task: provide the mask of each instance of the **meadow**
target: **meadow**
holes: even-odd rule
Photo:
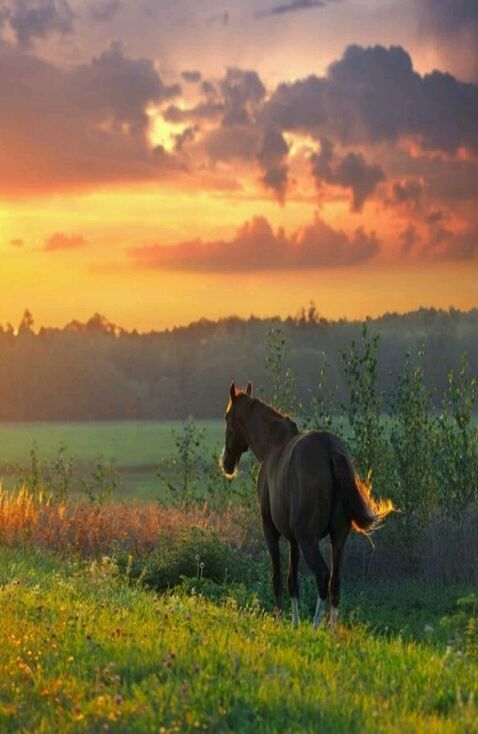
[[[130,421],[50,423],[46,422],[10,423],[0,423],[0,444],[1,448],[0,471],[5,486],[10,487],[14,485],[17,477],[30,463],[30,453],[33,446],[37,446],[39,458],[44,461],[53,462],[58,453],[59,447],[65,446],[69,455],[73,458],[79,472],[92,465],[99,455],[108,464],[112,464],[118,472],[118,496],[151,500],[162,495],[162,488],[157,476],[158,466],[171,462],[175,449],[175,433],[182,430],[183,422],[178,420],[164,421]],[[224,429],[223,420],[201,420],[196,423],[203,436],[203,445],[208,454],[215,452],[218,457],[222,447]]]
[[[85,564],[32,550],[0,550],[2,634],[0,684],[0,726],[2,731],[65,732],[311,732],[477,732],[478,718],[477,646],[466,632],[455,588],[433,594],[419,586],[349,588],[344,623],[334,634],[324,628],[315,633],[306,622],[295,632],[287,621],[279,621],[256,605],[240,608],[233,594],[218,603],[201,594],[200,580],[195,589],[181,588],[159,596],[127,581],[110,558]],[[388,598],[389,614],[384,610],[383,599]]]
[[[301,416],[301,426],[329,428],[345,437],[358,469],[377,495],[391,498],[398,509],[371,542],[355,533],[348,543],[338,630],[310,627],[317,593],[305,566],[301,566],[301,626],[292,631],[288,599],[279,618],[274,611],[269,560],[264,546],[254,489],[257,463],[246,460],[237,479],[226,480],[216,460],[223,441],[223,421],[1,425],[3,486],[0,490],[0,611],[2,618],[0,657],[0,731],[47,732],[338,732],[478,732],[478,536],[478,473],[475,376],[470,378],[465,357],[459,371],[449,371],[447,392],[439,409],[430,403],[420,362],[407,365],[386,405],[376,385],[376,340],[363,331],[362,343],[352,345],[343,365],[350,401],[341,407],[332,401],[323,376],[307,413],[294,396],[294,377],[287,364],[284,340],[277,333],[271,338],[267,366],[270,378],[269,400],[282,410]],[[283,547],[283,573],[288,565]],[[321,548],[328,559],[328,541]]]

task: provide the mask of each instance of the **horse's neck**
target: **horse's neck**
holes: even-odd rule
[[[290,436],[297,432],[296,425],[286,418],[275,413],[264,404],[258,403],[247,424],[249,446],[254,455],[259,462],[263,462],[269,452],[284,442]]]

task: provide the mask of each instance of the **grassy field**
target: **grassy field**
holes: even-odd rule
[[[406,585],[389,593],[392,624],[408,618],[408,633],[384,628],[383,590],[371,590],[371,598],[349,595],[348,622],[333,634],[325,629],[314,633],[307,622],[294,632],[288,623],[253,609],[239,610],[232,600],[218,605],[199,596],[176,593],[158,596],[118,577],[111,563],[79,564],[32,551],[0,549],[2,638],[0,650],[0,730],[31,732],[253,732],[385,732],[470,733],[478,731],[476,651],[447,646],[446,635],[438,634],[440,616],[452,608],[453,589],[436,596],[432,605],[424,597],[428,592],[415,586],[416,613],[410,606]],[[427,630],[420,608],[427,606]]]
[[[72,423],[28,423],[0,424],[0,464],[3,468],[5,485],[12,486],[13,476],[10,467],[15,464],[27,464],[32,444],[38,445],[38,454],[42,459],[51,461],[56,455],[60,446],[65,444],[69,452],[78,462],[86,463],[94,461],[99,453],[107,461],[113,461],[119,470],[122,481],[121,494],[151,499],[160,493],[160,484],[156,475],[156,468],[161,462],[169,460],[174,452],[174,430],[181,430],[182,421],[148,422],[121,421],[116,422]],[[206,452],[221,451],[224,439],[224,424],[222,420],[198,421],[198,428],[204,431],[204,444]]]
[[[146,421],[121,421],[115,422],[65,423],[0,423],[0,433],[1,461],[20,462],[28,458],[29,450],[34,442],[38,445],[41,456],[47,459],[53,458],[61,444],[65,444],[73,455],[81,461],[93,460],[98,453],[122,466],[139,466],[153,464],[169,457],[174,449],[174,439],[171,431],[181,429],[182,421],[166,421],[162,422]],[[222,420],[197,421],[197,426],[204,430],[205,445],[211,449],[220,445],[224,437],[224,424]]]

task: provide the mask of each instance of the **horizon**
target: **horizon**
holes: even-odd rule
[[[41,322],[54,326],[100,311],[127,328],[158,329],[187,324],[201,316],[213,320],[231,313],[290,314],[310,300],[321,303],[328,318],[362,319],[386,311],[404,312],[423,307],[470,309],[478,304],[478,6],[435,0],[357,0],[205,2],[153,0],[30,0],[5,0],[0,11],[0,90],[9,103],[0,110],[0,323],[14,320],[26,301]]]
[[[193,327],[202,324],[216,325],[231,320],[239,320],[246,323],[253,320],[262,322],[277,321],[284,323],[289,320],[299,322],[303,317],[309,323],[334,325],[341,323],[355,324],[373,322],[392,317],[404,318],[414,316],[422,312],[434,312],[438,315],[445,315],[458,314],[462,316],[467,316],[478,311],[478,307],[472,307],[468,309],[462,309],[451,306],[447,308],[437,308],[433,306],[423,306],[403,312],[393,311],[385,311],[374,316],[367,315],[362,318],[329,318],[317,308],[315,303],[311,301],[307,306],[303,306],[294,313],[283,315],[276,313],[261,315],[253,313],[243,316],[233,313],[211,319],[202,316],[183,324],[175,324],[161,328],[145,330],[141,330],[134,326],[129,328],[122,324],[110,319],[107,315],[97,311],[93,313],[83,321],[74,318],[61,324],[51,324],[39,323],[30,309],[24,309],[15,327],[13,321],[0,322],[0,334],[2,328],[11,327],[15,336],[19,336],[19,329],[24,318],[31,319],[28,330],[38,336],[42,330],[56,330],[63,331],[73,324],[85,326],[93,322],[101,322],[106,326],[112,326],[127,333],[137,332],[140,336],[155,333],[160,334]],[[310,319],[310,307],[314,315]]]

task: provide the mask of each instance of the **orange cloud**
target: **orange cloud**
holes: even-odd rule
[[[132,248],[129,253],[136,267],[195,272],[244,272],[286,270],[308,270],[355,265],[370,259],[379,252],[379,243],[374,231],[369,234],[359,227],[351,238],[344,231],[333,229],[317,216],[312,223],[287,236],[281,228],[275,233],[265,217],[257,217],[241,226],[231,240],[220,240],[205,242],[199,239],[183,242],[173,246],[155,245]]]
[[[87,241],[82,234],[74,234],[68,235],[61,233],[56,233],[45,241],[44,251],[49,252],[61,250],[70,250],[80,248],[87,244]]]

